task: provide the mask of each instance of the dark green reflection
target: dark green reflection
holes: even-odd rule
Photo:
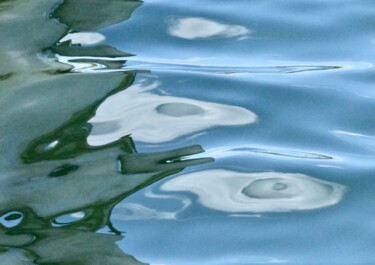
[[[110,219],[112,209],[115,205],[128,196],[149,185],[165,177],[176,173],[188,166],[211,162],[211,158],[180,160],[185,156],[203,152],[201,146],[193,146],[164,152],[144,154],[121,151],[118,159],[100,159],[77,165],[70,165],[64,164],[66,159],[52,161],[58,167],[47,176],[27,174],[35,180],[19,184],[24,189],[32,189],[29,194],[19,193],[8,203],[6,208],[1,208],[2,221],[0,227],[0,243],[6,250],[2,255],[17,259],[21,256],[30,260],[31,264],[143,264],[121,251],[115,242],[122,239],[121,233],[112,226]],[[72,221],[58,222],[58,218],[64,215],[73,216],[78,215]],[[106,226],[113,234],[97,234],[96,231]],[[115,168],[118,161],[122,170],[106,170],[110,168]],[[18,221],[15,226],[6,226],[7,222]],[[45,166],[35,163],[39,171],[43,170]],[[16,255],[12,252],[21,252]],[[14,212],[9,214],[9,210]],[[94,164],[98,164],[95,168]]]
[[[131,140],[129,137],[125,137],[120,140],[105,146],[95,147],[90,147],[87,143],[87,138],[91,131],[92,126],[88,122],[95,114],[98,107],[110,96],[129,87],[134,82],[135,74],[124,75],[123,80],[118,87],[115,88],[103,97],[99,99],[83,109],[73,114],[72,118],[51,132],[37,138],[30,142],[26,149],[21,155],[22,160],[26,163],[36,162],[44,160],[54,160],[72,158],[88,152],[98,150],[112,146],[119,146],[129,153],[134,148]]]
[[[108,1],[96,0],[82,0],[78,1],[74,0],[64,0],[63,4],[58,7],[52,14],[52,18],[57,18],[60,22],[68,26],[72,31],[95,31],[100,29],[126,20],[130,18],[132,12],[143,3],[143,1],[131,0],[112,0]]]
[[[115,243],[123,237],[110,222],[112,208],[126,197],[163,178],[179,172],[189,166],[210,162],[212,158],[188,159],[184,157],[205,151],[198,145],[162,152],[145,154],[137,153],[132,137],[126,135],[112,143],[95,147],[88,145],[87,139],[92,127],[89,121],[95,114],[99,106],[109,97],[131,86],[135,78],[135,73],[114,72],[104,72],[92,74],[71,73],[72,66],[59,63],[55,58],[56,54],[74,57],[90,56],[99,58],[81,58],[75,59],[91,63],[101,62],[111,69],[120,69],[124,61],[123,57],[131,55],[106,45],[100,44],[89,46],[59,41],[68,33],[80,31],[93,31],[128,19],[135,8],[141,5],[141,1],[117,0],[100,1],[96,0],[65,1],[53,0],[17,0],[13,1],[0,1],[1,46],[0,51],[0,112],[2,116],[0,127],[0,264],[31,264],[96,265],[143,264],[121,250]],[[104,227],[108,227],[112,234],[99,234],[95,232]],[[108,60],[114,57],[121,57],[117,61]]]

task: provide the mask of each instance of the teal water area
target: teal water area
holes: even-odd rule
[[[0,264],[29,265],[117,265],[121,264],[186,265],[190,264],[217,265],[282,264],[293,265],[371,265],[375,263],[374,165],[375,151],[375,93],[373,88],[375,39],[374,28],[375,6],[373,1],[241,0],[190,0],[186,2],[121,0],[1,0],[0,8]]]

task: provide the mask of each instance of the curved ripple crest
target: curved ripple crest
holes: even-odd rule
[[[302,174],[273,172],[255,173],[243,173],[225,170],[210,170],[183,175],[167,182],[160,188],[165,191],[189,191],[195,193],[199,198],[199,202],[206,207],[216,210],[228,212],[283,212],[299,210],[307,210],[320,208],[330,206],[336,204],[341,200],[346,189],[345,186],[336,183],[325,181]]]

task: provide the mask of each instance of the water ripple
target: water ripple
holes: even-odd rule
[[[257,148],[235,148],[237,149],[233,149],[233,151],[244,152],[250,152],[262,154],[267,155],[273,155],[278,156],[295,158],[310,159],[319,159],[328,160],[333,159],[333,157],[325,155],[313,153],[299,151],[289,150],[281,150],[269,148],[265,149]]]
[[[251,153],[270,156],[276,156],[282,158],[290,158],[309,159],[326,160],[330,160],[334,159],[334,157],[322,154],[310,152],[296,150],[280,149],[267,146],[259,147],[231,147],[215,148],[207,151],[206,154],[210,154],[211,156],[218,157],[225,157],[238,155]]]
[[[220,75],[247,74],[257,75],[262,74],[294,74],[310,72],[333,70],[348,70],[369,68],[373,66],[367,63],[355,62],[350,63],[318,64],[284,64],[267,66],[237,66],[203,65],[184,63],[184,60],[170,60],[160,61],[149,58],[139,58],[136,56],[132,58],[133,54],[129,54],[121,52],[109,46],[103,45],[99,47],[95,47],[95,53],[92,52],[93,48],[89,47],[69,47],[69,49],[64,47],[55,47],[53,51],[57,53],[56,57],[59,62],[72,66],[72,72],[78,72],[89,73],[122,71],[120,72],[132,71],[140,73],[147,73],[151,71],[186,72]],[[116,67],[108,67],[108,65],[116,65]],[[188,62],[191,60],[185,60]]]
[[[287,74],[307,72],[318,71],[331,70],[335,70],[340,69],[344,66],[332,65],[289,65],[267,66],[223,66],[201,65],[178,64],[162,63],[153,63],[145,61],[144,62],[135,60],[130,60],[127,68],[136,69],[147,69],[163,71],[172,71],[193,72],[197,72],[211,74]]]

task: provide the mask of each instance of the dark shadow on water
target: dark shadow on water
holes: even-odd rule
[[[115,243],[123,238],[120,232],[112,226],[110,219],[112,210],[123,199],[145,187],[161,179],[181,171],[186,167],[214,161],[210,158],[180,160],[180,158],[205,151],[199,146],[192,146],[165,152],[142,154],[129,150],[125,150],[119,155],[118,160],[104,161],[100,159],[94,163],[111,163],[114,168],[117,161],[121,166],[121,170],[109,172],[100,172],[106,165],[96,167],[97,173],[80,169],[81,166],[86,167],[88,165],[71,165],[65,164],[65,159],[56,160],[52,163],[59,166],[47,176],[41,174],[35,175],[29,172],[28,177],[33,179],[19,184],[24,189],[30,187],[32,194],[19,193],[15,192],[15,197],[6,205],[10,208],[1,208],[2,215],[0,243],[4,248],[4,252],[0,256],[17,264],[19,257],[13,252],[19,252],[23,259],[29,259],[31,264],[143,264],[121,250]],[[94,233],[106,225],[113,234],[100,234]],[[69,220],[62,223],[57,220],[67,215]],[[44,170],[43,165],[36,164],[39,171]],[[47,189],[54,189],[54,194],[50,193]],[[34,179],[37,186],[33,185]],[[50,185],[58,185],[53,188]],[[174,162],[165,163],[171,160]],[[85,191],[88,187],[90,191]]]
[[[93,126],[88,121],[94,116],[99,106],[109,97],[131,86],[135,78],[135,73],[70,74],[71,66],[62,64],[53,59],[56,53],[72,56],[93,56],[101,59],[84,59],[88,63],[102,63],[111,69],[118,69],[125,61],[106,61],[101,57],[122,57],[131,55],[106,45],[97,44],[86,47],[69,42],[59,43],[60,39],[67,34],[82,31],[93,31],[129,19],[133,10],[142,5],[141,1],[112,0],[108,1],[91,0],[69,1],[18,0],[13,2],[0,0],[0,10],[9,11],[15,22],[0,18],[9,24],[0,35],[5,44],[0,50],[0,83],[5,86],[0,90],[2,119],[0,133],[4,136],[0,140],[1,152],[0,175],[0,264],[38,264],[89,265],[144,264],[121,250],[116,243],[124,237],[110,222],[112,209],[123,199],[145,187],[168,176],[175,174],[187,167],[212,162],[212,158],[189,159],[190,155],[205,152],[199,144],[157,153],[137,153],[134,142],[129,134],[116,141],[102,146],[91,146],[86,142]],[[104,227],[108,227],[112,234],[100,234],[95,232]],[[12,47],[17,40],[21,47]],[[50,11],[51,15],[46,17],[41,15]],[[9,54],[17,54],[18,58],[11,58]],[[24,32],[13,33],[23,28]]]

